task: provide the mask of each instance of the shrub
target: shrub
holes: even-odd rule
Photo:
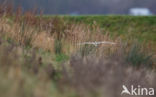
[[[130,49],[127,54],[126,61],[133,65],[134,66],[138,68],[142,66],[148,67],[152,68],[153,67],[152,64],[152,58],[151,60],[152,56],[153,55],[150,55],[146,54],[143,50],[142,52],[141,46],[138,45],[140,44],[133,44],[130,48]]]
[[[62,52],[62,42],[59,40],[55,40],[55,45],[54,43],[55,47],[54,45],[55,53],[57,54],[61,54]]]
[[[94,55],[84,57],[79,54],[76,54],[71,57],[69,65],[65,65],[64,68],[64,80],[72,87],[82,96],[80,97],[85,97],[86,93],[90,93],[92,95],[99,97],[121,97],[122,85],[130,86],[133,85],[137,87],[139,85],[140,85],[144,87],[149,87],[156,88],[156,83],[155,85],[154,80],[156,80],[156,73],[143,68],[136,69],[132,66],[128,66],[124,58],[118,55],[114,55],[109,57],[103,57],[105,56],[99,57],[98,57]],[[125,95],[124,95],[126,97],[130,97]],[[141,97],[145,97],[147,96],[143,96]]]

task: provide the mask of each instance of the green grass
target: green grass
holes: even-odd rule
[[[130,35],[129,34],[134,37],[132,38],[137,38],[142,41],[152,41],[156,42],[156,16],[144,16],[140,17],[130,16],[74,16],[64,16],[65,20],[72,22],[82,22],[91,25],[93,25],[95,21],[97,25],[99,25],[103,30],[104,28],[104,32],[108,32],[112,34],[110,35],[122,35],[126,37],[130,37],[126,35]]]
[[[115,36],[122,36],[124,40],[125,39],[129,39],[130,37],[131,36],[136,39],[137,39],[142,42],[142,41],[146,42],[153,41],[151,42],[156,42],[156,16],[112,16],[100,16],[96,15],[98,16],[59,16],[57,17],[63,18],[66,22],[71,23],[82,23],[90,25],[94,25],[95,22],[102,30],[103,28],[103,33],[110,33],[110,35]],[[55,17],[56,16],[44,16],[45,19],[47,19]]]
[[[63,54],[57,54],[55,58],[56,62],[63,62],[68,60],[70,58],[68,56],[62,53]]]

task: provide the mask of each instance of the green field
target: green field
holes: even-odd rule
[[[101,27],[104,31],[103,33],[108,32],[113,35],[120,35],[126,37],[124,38],[129,38],[130,36],[134,36],[132,37],[136,38],[141,41],[151,41],[156,42],[156,16],[141,16],[143,17],[135,16],[65,16],[64,19],[70,22],[83,23],[90,24],[88,25],[93,25],[95,23]]]

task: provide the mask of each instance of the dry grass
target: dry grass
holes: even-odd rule
[[[156,76],[155,71],[148,70],[145,68],[136,69],[130,66],[129,65],[125,60],[124,62],[124,55],[119,52],[118,53],[109,57],[104,57],[106,56],[97,57],[96,55],[92,55],[85,57],[80,56],[82,55],[77,54],[72,56],[72,57],[69,64],[64,66],[64,78],[68,84],[72,87],[74,87],[81,97],[89,97],[85,94],[89,92],[90,95],[90,92],[92,96],[105,97],[122,97],[120,93],[121,93],[122,89],[122,85],[130,86],[133,85],[137,87],[137,85],[140,85],[144,87],[151,87],[156,88],[156,86],[154,82],[156,80]],[[127,95],[126,95],[122,95],[125,97],[131,97]],[[143,97],[147,97],[145,96],[140,96]],[[100,92],[100,96],[99,94]]]
[[[144,44],[140,46],[134,47],[136,42],[132,40],[125,42],[121,41],[120,37],[114,38],[110,37],[110,33],[102,29],[94,21],[93,25],[89,26],[83,23],[77,24],[72,23],[72,24],[66,22],[63,18],[55,17],[45,20],[41,17],[35,17],[36,10],[26,12],[22,14],[20,6],[16,11],[16,14],[13,14],[11,10],[11,4],[4,10],[2,5],[0,5],[0,68],[0,88],[0,96],[7,97],[51,97],[51,96],[58,97],[120,97],[121,90],[122,84],[129,85],[142,85],[146,87],[152,87],[156,88],[156,86],[154,82],[156,77],[155,72],[156,65],[155,64],[155,56],[150,56],[153,46],[150,48]],[[79,43],[86,42],[93,42],[95,41],[106,41],[115,42],[117,45],[110,45],[102,44],[97,46],[91,45],[78,45]],[[64,59],[67,54],[69,57],[69,61]],[[62,60],[65,61],[62,66]],[[60,64],[57,60],[61,61]]]
[[[0,95],[4,97],[11,97],[9,96],[16,97],[22,97],[20,96],[27,97],[51,97],[51,94],[50,92],[52,88],[53,89],[51,81],[52,79],[55,80],[55,69],[51,63],[44,63],[42,60],[45,58],[40,57],[40,55],[35,52],[38,52],[32,49],[28,51],[23,48],[20,46],[15,44],[11,44],[5,41],[2,41],[1,39],[0,50],[0,74],[0,80],[1,78],[0,85]],[[56,95],[54,94],[52,94],[52,95]]]
[[[36,36],[36,37],[32,43],[34,48],[35,47],[42,48],[48,51],[48,50],[52,52],[54,52],[54,41],[55,41],[53,37],[47,34],[45,33],[47,32],[42,32],[37,35]]]
[[[79,43],[83,42],[94,41],[112,41],[119,42],[118,41],[118,39],[114,40],[113,41],[111,40],[109,36],[109,34],[102,34],[102,30],[98,27],[93,29],[92,31],[90,26],[86,27],[88,25],[82,24],[76,24],[68,25],[67,23],[67,26],[64,25],[63,20],[59,21],[56,22],[56,18],[53,20],[46,21],[50,23],[48,25],[43,23],[41,28],[36,27],[36,25],[34,26],[33,27],[31,22],[29,25],[29,19],[26,24],[24,21],[16,22],[7,18],[1,18],[0,21],[0,26],[1,36],[5,36],[7,40],[8,39],[12,41],[12,40],[21,45],[26,46],[30,46],[40,48],[54,52],[55,46],[54,48],[55,40],[58,40],[62,42],[62,44],[67,44],[62,46],[63,47],[62,49],[64,53],[70,54],[80,48],[78,45]],[[60,26],[64,26],[65,27],[60,28]],[[58,18],[57,18],[58,20],[60,19]],[[53,26],[48,26],[51,25]],[[105,46],[104,44],[103,46]],[[102,47],[101,45],[100,47]],[[71,50],[68,50],[69,49]]]

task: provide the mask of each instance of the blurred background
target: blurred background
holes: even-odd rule
[[[2,5],[2,2],[6,1],[5,4],[8,1],[9,3],[13,3],[16,7],[18,6],[22,6],[23,10],[29,10],[27,9],[37,8],[43,10],[44,14],[63,14],[72,15],[76,15],[87,14],[85,15],[92,14],[123,14],[140,15],[149,15],[156,14],[156,0],[7,0],[0,0],[0,1]]]

